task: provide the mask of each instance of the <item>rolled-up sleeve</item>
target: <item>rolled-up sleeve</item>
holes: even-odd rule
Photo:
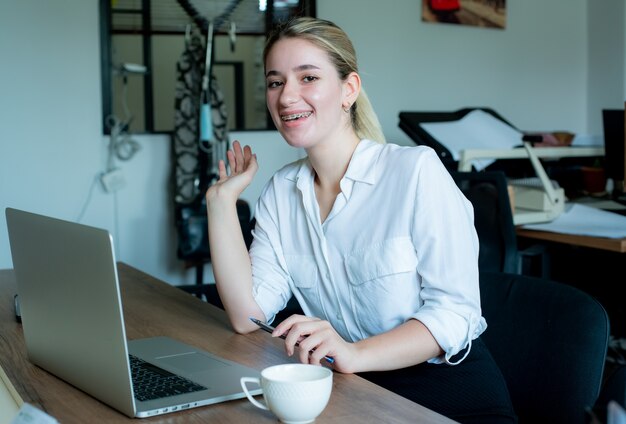
[[[264,190],[255,208],[255,217],[256,223],[253,232],[253,240],[250,250],[253,284],[253,297],[265,315],[267,322],[272,322],[277,312],[284,308],[292,295],[289,283],[289,277],[279,238],[276,220],[278,215],[275,210],[275,194],[271,181]]]
[[[486,321],[481,317],[480,296],[478,278],[478,239],[474,225],[473,207],[460,191],[446,169],[434,154],[421,155],[417,176],[415,210],[412,237],[418,259],[418,270],[421,280],[420,294],[422,306],[412,317],[423,323],[430,331],[444,352],[444,356],[431,359],[431,363],[447,363],[454,364],[460,362],[471,349],[471,341],[480,335],[486,328]],[[452,357],[467,348],[459,360]]]

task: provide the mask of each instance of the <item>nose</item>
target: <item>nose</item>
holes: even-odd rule
[[[294,103],[298,100],[299,96],[299,92],[296,84],[287,80],[284,84],[279,97],[280,104],[283,106],[288,106]]]

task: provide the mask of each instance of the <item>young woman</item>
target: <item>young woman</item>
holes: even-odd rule
[[[248,317],[270,322],[294,295],[305,313],[291,316],[277,326],[273,336],[286,335],[285,346],[288,355],[296,355],[302,363],[323,364],[325,355],[334,358],[332,368],[341,373],[356,373],[436,411],[462,422],[515,422],[504,379],[479,337],[487,325],[481,315],[478,276],[478,240],[473,224],[473,210],[431,148],[385,144],[378,121],[361,86],[355,51],[346,33],[329,21],[302,17],[285,24],[269,37],[264,54],[267,106],[278,131],[289,145],[305,149],[308,157],[281,168],[266,185],[255,208],[256,225],[251,250],[247,252],[236,213],[236,201],[255,175],[259,164],[250,148],[235,141],[228,154],[229,170],[220,162],[220,179],[206,193],[212,263],[218,291],[233,328],[241,334],[259,329]]]

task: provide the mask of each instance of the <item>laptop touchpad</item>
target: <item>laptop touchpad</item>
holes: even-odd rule
[[[158,362],[159,362],[185,372],[190,373],[200,372],[223,367],[231,365],[198,352],[191,352],[178,355],[164,357],[158,358]]]

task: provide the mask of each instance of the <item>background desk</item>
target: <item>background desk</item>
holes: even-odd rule
[[[524,148],[515,148],[513,149],[500,150],[486,149],[468,149],[461,151],[458,166],[458,171],[471,171],[472,165],[472,161],[478,159],[524,159],[528,158],[528,154]],[[542,147],[534,148],[533,151],[538,158],[543,159],[578,158],[595,157],[601,157],[605,155],[604,147],[577,146],[573,147]]]
[[[626,253],[626,238],[619,238],[621,239],[599,237],[578,235],[565,234],[545,231],[529,230],[530,229],[517,228],[516,230],[517,236],[531,239],[562,243],[568,244],[581,247],[586,247],[611,251],[621,253]]]
[[[182,291],[124,264],[118,264],[128,339],[163,335],[173,337],[229,359],[260,370],[267,366],[295,361],[285,355],[282,340],[272,338],[260,331],[247,335],[236,335],[230,327],[225,312]],[[36,406],[64,423],[118,422],[207,423],[275,423],[276,419],[268,412],[256,408],[246,398],[146,419],[131,419],[30,363],[27,357],[21,325],[16,323],[13,310],[13,296],[16,292],[13,270],[0,270],[0,364],[24,401]],[[453,421],[357,376],[335,373],[330,403],[315,423],[452,423]]]

